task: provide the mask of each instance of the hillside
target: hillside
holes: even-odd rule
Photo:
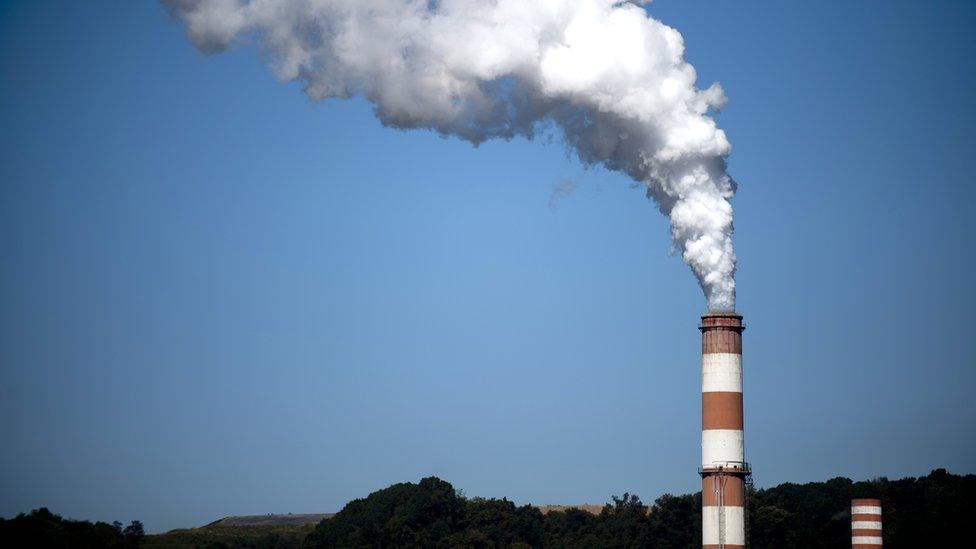
[[[322,520],[334,516],[335,513],[303,514],[290,514],[276,514],[233,516],[225,517],[207,525],[209,527],[257,526],[282,526],[293,525],[316,524]]]
[[[315,528],[315,522],[284,524],[247,524],[221,525],[218,521],[199,528],[173,530],[166,533],[146,536],[143,547],[150,548],[184,549],[201,548],[215,549],[224,548],[264,548],[284,549],[300,547],[302,542]]]

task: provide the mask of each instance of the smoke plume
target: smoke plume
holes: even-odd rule
[[[735,300],[732,197],[737,186],[725,171],[730,142],[708,114],[727,101],[719,84],[698,90],[695,69],[683,59],[684,45],[681,33],[648,16],[640,5],[646,1],[585,0],[164,0],[174,15],[184,22],[189,39],[204,52],[220,52],[243,36],[258,36],[275,74],[283,80],[299,80],[310,99],[362,95],[372,103],[382,124],[399,128],[424,128],[477,143],[494,138],[528,137],[551,131],[561,136],[583,163],[620,171],[644,185],[647,194],[669,218],[673,244],[699,280],[711,310],[733,310]]]

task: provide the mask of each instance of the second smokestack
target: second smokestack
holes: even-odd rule
[[[877,549],[882,547],[882,526],[881,499],[853,499],[851,503],[852,531],[852,549]]]

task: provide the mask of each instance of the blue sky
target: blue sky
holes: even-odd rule
[[[508,497],[520,503],[600,503],[627,490],[646,499],[698,490],[700,379],[697,322],[705,303],[692,274],[669,250],[666,218],[621,174],[581,167],[558,143],[518,140],[473,146],[457,140],[381,127],[363,100],[308,102],[296,85],[275,81],[252,43],[215,57],[199,54],[159,4],[118,2],[0,2],[0,428],[0,517],[42,506],[74,518],[144,521],[150,532],[202,524],[224,515],[329,511],[388,484],[437,474],[471,495]],[[849,2],[829,10],[815,4],[657,0],[647,10],[681,31],[702,86],[721,81],[731,102],[717,118],[734,145],[729,170],[741,185],[735,200],[739,311],[745,315],[746,452],[758,486],[831,478],[922,475],[939,466],[959,473],[976,470],[976,340],[970,335],[976,259],[972,156],[976,107],[976,10],[971,3]],[[550,205],[553,188],[566,179],[578,182],[577,190]]]

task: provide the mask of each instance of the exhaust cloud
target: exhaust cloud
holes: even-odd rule
[[[732,197],[737,186],[725,171],[731,144],[709,115],[727,102],[719,84],[698,90],[695,69],[683,59],[684,45],[681,33],[648,16],[635,0],[163,0],[173,14],[185,24],[188,37],[202,52],[220,53],[243,36],[258,36],[278,79],[300,81],[310,99],[361,95],[371,102],[381,123],[398,128],[431,130],[478,144],[489,139],[557,133],[586,165],[599,165],[625,174],[644,186],[647,194],[669,218],[673,245],[698,278],[711,310],[734,310],[735,298]]]

